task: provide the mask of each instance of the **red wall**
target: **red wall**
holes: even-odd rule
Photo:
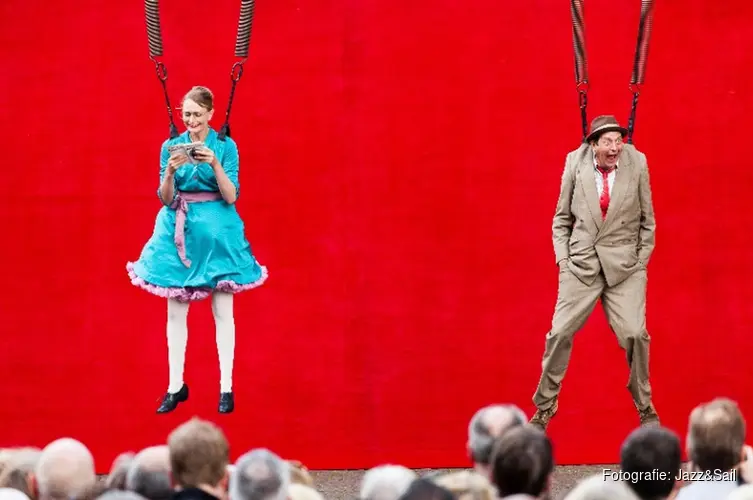
[[[192,306],[186,377],[194,395],[177,413],[160,417],[153,412],[167,383],[164,302],[130,285],[124,268],[149,237],[157,210],[158,151],[168,129],[161,91],[147,54],[142,2],[5,0],[0,7],[1,89],[4,135],[0,212],[4,228],[0,257],[3,262],[0,445],[43,444],[60,435],[75,435],[91,446],[103,471],[118,452],[162,441],[173,426],[194,414],[219,422],[233,441],[233,456],[253,446],[266,445],[315,467],[362,467],[388,460],[414,466],[465,466],[464,439],[468,418],[481,404],[510,400],[530,411],[557,284],[550,229],[564,157],[580,140],[568,2],[305,0],[257,1],[250,59],[240,86],[231,124],[241,152],[241,210],[256,255],[271,271],[266,286],[237,297],[236,413],[221,417],[215,413],[220,380],[209,303]],[[753,409],[749,363],[753,294],[750,244],[753,173],[749,157],[753,50],[752,3],[740,1],[658,0],[646,82],[639,106],[635,142],[649,157],[658,225],[657,248],[650,267],[648,308],[655,401],[666,424],[684,434],[686,416],[694,404],[720,394],[737,398],[748,413]],[[560,464],[616,461],[620,440],[638,422],[627,391],[627,364],[599,309],[577,340],[558,415],[551,429]],[[209,85],[218,95],[220,126],[229,86],[239,1],[225,2],[210,10],[199,0],[161,1],[170,93],[174,103],[193,84]],[[613,113],[626,121],[631,97],[628,91],[640,1],[588,0],[586,14],[591,86],[589,114]]]

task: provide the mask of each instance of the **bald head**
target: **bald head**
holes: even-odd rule
[[[489,465],[494,441],[510,428],[525,424],[527,419],[525,413],[518,407],[514,405],[507,405],[497,404],[484,407],[477,411],[472,418],[469,424],[468,447],[469,454],[476,465],[485,467]]]
[[[170,472],[170,461],[169,448],[165,445],[158,446],[153,446],[144,449],[134,456],[132,464],[148,470],[157,470],[166,472]]]
[[[0,500],[30,500],[28,496],[24,493],[14,488],[2,487],[4,488],[0,488]]]
[[[86,494],[94,485],[96,479],[93,456],[85,445],[75,439],[63,438],[52,442],[43,449],[35,470],[36,481],[40,500],[71,500]]]
[[[155,446],[146,448],[135,455],[126,476],[126,489],[136,493],[150,500],[161,500],[169,498],[173,492],[170,475],[170,461],[169,450],[167,446]]]

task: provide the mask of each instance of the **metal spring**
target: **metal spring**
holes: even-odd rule
[[[252,24],[254,9],[254,0],[241,0],[241,7],[238,26],[235,52],[235,56],[244,58],[248,57]]]
[[[570,4],[573,32],[573,43],[575,59],[575,71],[576,83],[579,84],[588,81],[587,64],[585,36],[584,29],[584,19],[583,0],[571,0]]]
[[[653,17],[653,0],[642,0],[642,4],[637,44],[634,62],[633,72],[631,80],[631,84],[643,84],[645,76],[645,70],[648,52],[648,47],[650,39]]]
[[[145,0],[146,25],[150,57],[162,56],[163,52],[163,48],[159,12],[159,0]]]

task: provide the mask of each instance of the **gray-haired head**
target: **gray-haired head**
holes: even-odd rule
[[[171,482],[169,448],[165,445],[145,448],[135,455],[127,471],[125,481],[125,488],[150,500],[168,500],[174,492]]]
[[[89,493],[96,480],[94,461],[92,454],[84,444],[72,438],[61,438],[50,443],[43,449],[35,468],[35,475],[38,487],[39,500],[53,500],[60,499],[71,500],[82,497]]]
[[[110,490],[104,492],[100,495],[96,497],[96,500],[146,500],[145,498],[138,494],[132,491],[120,490]]]
[[[587,477],[579,482],[574,488],[567,493],[563,500],[640,500],[638,496],[629,488],[625,482],[612,480],[612,479],[601,474],[596,474]]]
[[[235,463],[235,469],[230,478],[229,485],[229,494],[230,500],[286,500],[291,479],[290,465],[280,457],[267,449],[261,448],[251,451],[241,456]]]
[[[510,404],[492,404],[479,409],[470,420],[468,428],[468,453],[475,464],[484,467],[489,467],[494,441],[507,430],[515,426],[524,425],[527,421],[527,416],[518,406]]]
[[[364,476],[361,482],[360,492],[359,496],[360,500],[396,500],[402,496],[408,489],[413,481],[418,478],[418,474],[410,469],[399,465],[386,464],[369,469]]]

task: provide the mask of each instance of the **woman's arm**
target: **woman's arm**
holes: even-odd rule
[[[217,181],[220,192],[224,200],[229,204],[233,204],[237,199],[237,190],[235,185],[229,178],[219,160],[215,157],[211,164]]]
[[[175,179],[174,175],[178,168],[187,162],[188,158],[183,155],[172,156],[169,152],[166,141],[162,146],[160,156],[160,182],[157,193],[163,204],[168,206],[173,202],[175,194]]]
[[[189,160],[183,155],[177,155],[175,156],[168,156],[165,162],[164,156],[161,162],[162,164],[160,175],[162,179],[160,185],[158,193],[162,203],[169,206],[173,202],[175,194],[175,172],[184,164]]]
[[[204,147],[196,154],[200,160],[209,164],[213,170],[218,187],[222,197],[226,203],[231,204],[235,203],[239,197],[238,167],[239,163],[238,158],[237,147],[231,139],[227,137],[222,156],[222,162],[218,159],[210,148]]]
[[[165,205],[170,205],[174,198],[174,173],[167,171],[164,176],[161,184],[159,190],[160,198]]]

